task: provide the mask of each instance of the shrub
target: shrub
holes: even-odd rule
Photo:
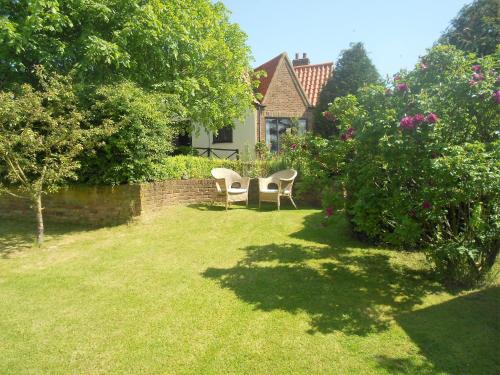
[[[425,247],[437,270],[452,282],[469,284],[480,279],[492,265],[498,252],[500,235],[498,217],[500,178],[498,159],[498,124],[500,120],[496,95],[498,78],[494,64],[498,56],[479,59],[472,55],[467,56],[450,46],[439,46],[432,49],[414,71],[397,74],[390,89],[375,85],[359,91],[357,97],[338,98],[329,109],[338,119],[343,132],[337,144],[351,144],[352,154],[344,173],[347,198],[346,205],[354,229],[375,240],[406,247]]]
[[[211,177],[211,170],[214,168],[227,168],[232,169],[244,176],[248,176],[253,178],[266,176],[283,168],[283,163],[278,159],[274,159],[266,161],[256,161],[246,162],[238,160],[218,159],[194,156],[182,155],[164,158],[161,164],[156,167],[155,174],[155,180],[179,179],[186,178],[198,179]]]
[[[494,262],[500,247],[500,167],[498,162],[500,153],[498,74],[494,67],[499,55],[478,58],[464,53],[450,46],[437,46],[428,53],[413,71],[399,73],[388,86],[374,85],[359,90],[356,96],[350,95],[336,99],[328,111],[340,133],[336,139],[322,140],[312,137],[287,140],[286,156],[292,164],[298,165],[313,184],[321,183],[326,207],[345,208],[355,232],[370,240],[407,248],[424,248],[437,271],[448,281],[469,285],[481,280]]]
[[[203,157],[184,155],[177,155],[179,156],[168,157],[163,159],[161,164],[157,166],[155,175],[157,180],[162,180],[188,178],[197,179],[212,177],[210,173],[213,168],[227,168],[239,171],[241,170],[241,163],[235,160],[219,159],[214,159]]]
[[[101,138],[100,145],[91,153],[87,153],[82,159],[81,179],[85,182],[93,183],[116,184],[131,182],[151,181],[156,179],[157,166],[173,151],[173,139],[178,134],[178,130],[174,122],[180,111],[180,106],[176,97],[146,92],[132,83],[126,82],[111,86],[104,86],[98,89],[94,99],[95,103],[90,109],[91,121],[96,124],[105,121],[111,122],[116,130],[109,136]]]

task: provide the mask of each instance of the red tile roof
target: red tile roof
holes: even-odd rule
[[[296,66],[294,68],[296,74],[311,104],[315,106],[317,103],[321,90],[330,78],[333,70],[333,62],[328,62],[328,63],[308,65]]]
[[[260,83],[258,89],[257,87],[257,92],[261,94],[264,97],[266,94],[273,77],[276,71],[276,69],[283,55],[282,53],[274,58],[254,69],[257,71],[263,70],[267,72],[267,76],[260,78]]]

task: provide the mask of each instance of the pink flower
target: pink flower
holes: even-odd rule
[[[342,141],[347,141],[348,139],[348,137],[346,133],[343,133],[340,138]]]
[[[387,96],[391,96],[392,94],[392,90],[390,88],[386,88],[385,91],[385,95]]]
[[[470,68],[475,72],[479,72],[481,70],[481,66],[479,65],[474,65]]]
[[[468,81],[469,86],[475,86],[478,82],[472,79]]]
[[[494,91],[492,96],[496,103],[499,104],[500,104],[500,90],[495,90],[497,91]]]
[[[326,207],[325,214],[326,212],[326,217],[331,217],[333,214],[333,207],[328,207],[327,209]]]
[[[400,83],[396,85],[396,87],[397,91],[403,92],[401,91],[407,91],[408,89],[408,85],[405,83]]]
[[[422,204],[422,208],[427,210],[431,208],[431,203],[429,201],[425,200]]]
[[[423,71],[427,71],[428,67],[428,65],[424,63],[421,63],[420,66],[420,70]]]
[[[416,123],[420,123],[424,122],[425,118],[426,117],[422,114],[416,114],[413,118],[414,122]]]
[[[481,81],[484,80],[484,76],[482,74],[478,73],[474,73],[472,76],[473,80],[477,81]]]
[[[428,123],[436,123],[439,119],[437,115],[431,112],[426,116],[425,121]]]
[[[414,127],[414,118],[411,116],[404,116],[400,121],[400,127],[403,129],[413,129]]]
[[[294,150],[296,149],[297,145],[295,144],[291,144],[291,149]]]
[[[349,137],[353,137],[355,133],[355,129],[351,127],[349,128],[348,129],[346,133]]]

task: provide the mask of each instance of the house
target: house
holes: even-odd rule
[[[199,149],[200,154],[207,155],[210,147],[210,152],[222,158],[235,158],[239,155],[245,155],[251,158],[255,158],[255,145],[259,142],[265,142],[272,152],[279,152],[280,136],[292,127],[292,120],[297,119],[299,133],[303,133],[307,130],[312,130],[314,126],[313,119],[313,108],[317,103],[320,92],[331,76],[333,69],[333,62],[318,64],[311,64],[305,52],[301,59],[297,53],[291,62],[286,53],[283,53],[256,68],[255,71],[263,70],[268,74],[261,78],[257,92],[261,94],[260,100],[256,100],[253,107],[247,111],[244,121],[239,121],[220,130],[217,134],[203,131],[192,135],[192,146]]]

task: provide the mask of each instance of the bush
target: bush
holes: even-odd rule
[[[279,160],[245,162],[237,160],[217,159],[203,157],[183,155],[164,158],[161,164],[157,166],[155,172],[156,180],[161,180],[190,178],[195,179],[210,178],[212,168],[228,168],[234,170],[243,176],[248,176],[253,178],[266,176],[274,172],[283,168],[283,163]]]
[[[241,170],[241,164],[239,161],[223,159],[214,159],[202,157],[183,155],[176,156],[165,158],[156,170],[156,180],[180,179],[184,178],[199,179],[212,177],[210,173],[213,168],[227,168],[235,170]]]
[[[498,73],[494,70],[498,55],[479,58],[464,53],[450,46],[437,46],[428,53],[413,71],[399,73],[388,86],[374,85],[361,89],[355,96],[350,95],[336,99],[329,109],[330,119],[340,133],[340,137],[327,141],[313,138],[291,139],[286,153],[292,164],[298,164],[313,183],[322,182],[326,207],[345,208],[355,232],[370,240],[407,248],[424,248],[437,271],[448,281],[470,285],[482,279],[493,264],[500,248],[500,173],[499,110]]]
[[[179,117],[180,107],[177,97],[146,92],[132,83],[126,82],[111,86],[104,86],[97,90],[93,105],[90,109],[92,123],[111,122],[114,126],[114,131],[112,135],[101,138],[100,145],[91,153],[86,154],[82,159],[81,180],[90,183],[117,184],[150,181],[157,179],[157,168],[162,162],[173,150],[173,141],[178,132],[174,119]]]

